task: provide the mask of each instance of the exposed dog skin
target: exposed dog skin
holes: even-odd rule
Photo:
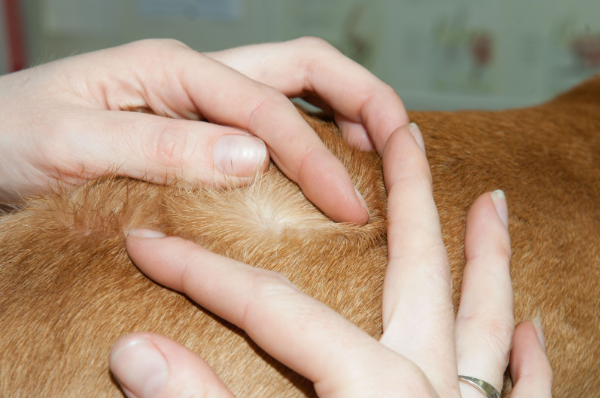
[[[133,227],[159,229],[194,241],[218,253],[252,265],[279,271],[303,290],[327,304],[377,338],[381,333],[381,293],[386,260],[385,197],[379,156],[347,148],[332,123],[307,118],[329,148],[343,161],[371,211],[371,222],[362,227],[333,223],[306,200],[297,187],[273,167],[251,187],[227,190],[190,190],[176,185],[164,187],[124,178],[104,178],[77,188],[28,199],[21,210],[0,218],[0,396],[18,397],[122,396],[108,371],[108,348],[120,337],[132,331],[146,330],[161,333],[183,344],[205,358],[234,393],[241,397],[286,397],[315,396],[311,383],[273,360],[234,327],[210,315],[178,293],[160,287],[141,274],[127,256],[123,231]],[[455,305],[458,300],[463,265],[463,239],[466,211],[474,199],[483,192],[503,188],[508,199],[513,252],[512,263],[516,322],[541,315],[555,379],[553,395],[558,398],[600,396],[600,176],[600,76],[549,103],[537,107],[499,112],[413,112],[409,115],[423,131],[433,175],[434,189],[453,274]],[[489,325],[498,333],[509,332],[496,325]],[[507,380],[503,396],[511,390]]]

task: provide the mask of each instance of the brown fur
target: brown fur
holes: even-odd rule
[[[207,360],[234,393],[241,397],[285,397],[314,396],[312,384],[266,355],[238,329],[210,315],[183,296],[154,284],[137,270],[126,254],[123,231],[133,227],[154,228],[195,241],[214,251],[249,264],[281,272],[303,290],[327,304],[377,338],[381,333],[381,289],[386,262],[385,197],[379,156],[350,149],[341,141],[334,124],[310,118],[309,121],[335,155],[343,161],[371,210],[371,222],[363,227],[333,223],[315,208],[274,166],[252,186],[231,190],[190,189],[177,185],[164,187],[124,178],[104,178],[77,188],[28,199],[22,209],[0,219],[0,396],[20,397],[121,396],[110,376],[107,357],[110,345],[121,336],[132,331],[149,330],[166,335],[192,349]],[[555,374],[554,397],[600,396],[600,332],[600,76],[551,102],[538,107],[498,112],[414,112],[409,115],[422,129],[433,174],[435,196],[453,272],[456,303],[464,264],[463,239],[466,210],[476,197],[486,191],[502,188],[508,197],[513,254],[512,264],[516,321],[542,314],[547,343],[547,349]]]

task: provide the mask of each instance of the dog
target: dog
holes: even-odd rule
[[[380,304],[387,257],[386,234],[386,194],[382,179],[381,160],[377,154],[361,152],[346,145],[333,121],[304,116],[334,155],[343,162],[370,209],[371,219],[365,227],[333,222],[306,200],[296,184],[287,179],[274,165],[248,187],[225,189],[206,187],[193,189],[177,183],[165,186],[110,175],[75,188],[64,187],[27,199],[18,209],[0,217],[0,395],[4,397],[118,397],[122,395],[108,368],[109,347],[120,337],[133,331],[148,330],[168,336],[194,351],[207,361],[237,397],[315,397],[313,385],[266,354],[236,327],[208,313],[182,295],[159,286],[140,273],[126,254],[124,232],[132,228],[149,228],[189,239],[215,252],[251,265],[279,271],[305,292],[317,298],[378,339],[382,335]],[[513,253],[511,267],[515,299],[515,322],[541,316],[554,378],[554,397],[600,396],[600,133],[600,75],[543,105],[506,111],[410,112],[410,117],[423,131],[434,182],[434,193],[452,269],[454,303],[457,307],[464,260],[463,236],[467,209],[477,196],[487,191],[503,188],[508,199]],[[510,393],[510,380],[506,378],[503,395]]]

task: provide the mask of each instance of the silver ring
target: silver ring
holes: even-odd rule
[[[458,375],[459,380],[474,387],[485,396],[488,398],[501,398],[500,393],[490,384],[482,380],[473,377]]]

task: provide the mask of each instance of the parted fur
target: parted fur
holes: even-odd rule
[[[111,344],[127,332],[146,330],[161,333],[183,344],[204,357],[234,393],[241,397],[290,397],[315,396],[311,383],[263,353],[242,331],[204,311],[182,295],[156,285],[137,270],[126,253],[124,231],[133,228],[153,228],[194,241],[218,253],[252,265],[279,271],[304,291],[327,304],[375,337],[381,336],[381,292],[387,257],[385,214],[386,199],[379,157],[373,153],[362,153],[346,146],[332,122],[306,118],[336,156],[342,160],[370,208],[371,220],[365,227],[334,223],[313,206],[275,166],[249,187],[226,189],[190,188],[177,184],[162,186],[125,178],[109,177],[28,199],[20,210],[0,218],[0,396],[21,397],[122,396],[108,371],[108,354]],[[538,107],[498,112],[413,112],[409,115],[423,131],[433,175],[434,190],[453,273],[455,305],[458,301],[464,259],[463,244],[465,213],[475,198],[486,191],[502,188],[508,197],[513,255],[511,270],[515,292],[516,321],[541,315],[555,377],[554,397],[600,396],[600,156],[600,76],[554,100]]]

